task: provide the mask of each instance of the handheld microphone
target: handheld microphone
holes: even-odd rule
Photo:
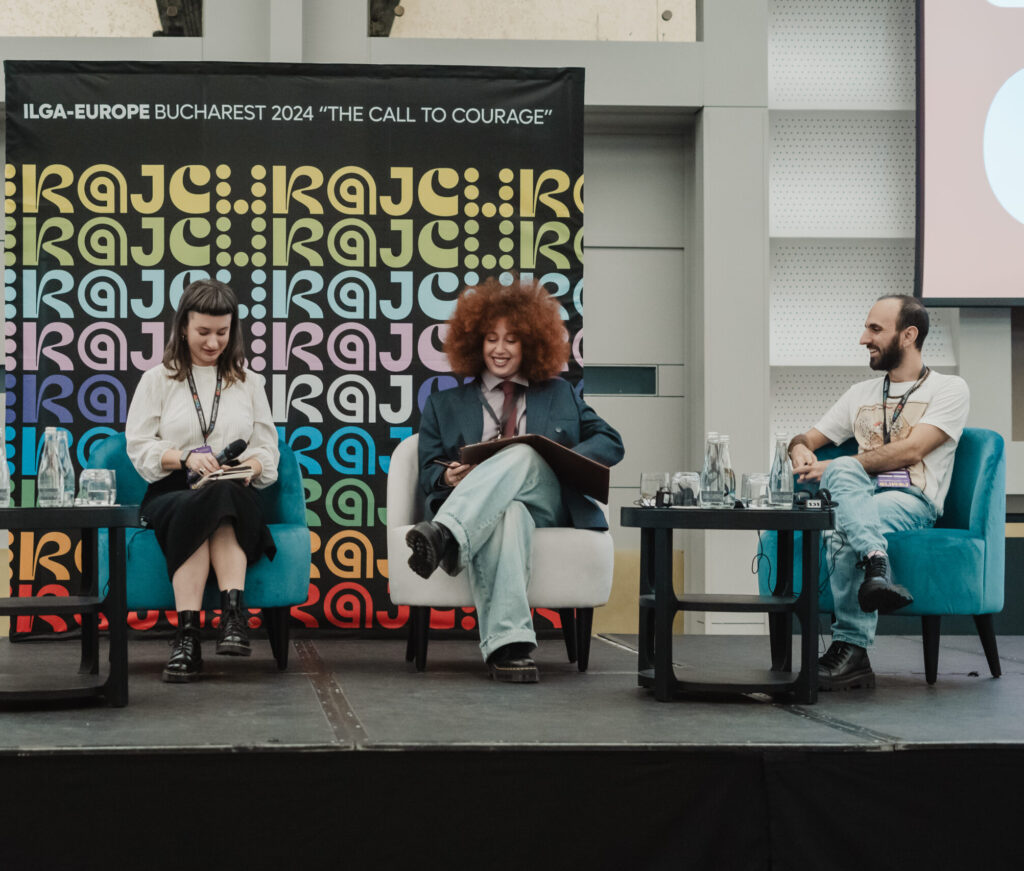
[[[237,439],[229,444],[219,453],[215,456],[215,460],[222,466],[239,456],[247,448],[247,442],[242,439]]]
[[[219,453],[214,458],[219,465],[223,465],[228,463],[233,460],[244,451],[247,446],[247,442],[242,439],[237,439],[229,444]],[[186,481],[190,486],[202,476],[198,473],[189,469],[186,476]]]

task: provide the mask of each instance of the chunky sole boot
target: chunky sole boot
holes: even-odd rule
[[[178,613],[179,625],[173,642],[170,656],[162,674],[162,681],[174,683],[186,683],[198,679],[202,666],[201,644],[199,628],[200,624],[198,611],[183,611]]]
[[[491,676],[495,681],[515,683],[539,683],[539,671],[533,659],[528,657],[523,658],[491,662],[488,667]]]
[[[251,656],[251,649],[248,634],[248,628],[247,617],[242,599],[242,590],[235,590],[221,591],[221,614],[220,631],[215,652],[219,655],[244,656]]]
[[[439,565],[446,574],[453,576],[459,574],[459,547],[450,531],[442,524],[431,521],[423,521],[413,526],[406,535],[406,543],[412,552],[407,564],[414,572],[424,578],[429,578]]]
[[[535,647],[533,643],[523,642],[514,642],[499,648],[488,657],[487,664],[491,676],[495,681],[517,683],[539,683],[539,670],[530,655]]]
[[[864,581],[858,591],[858,600],[861,610],[866,613],[878,612],[880,614],[888,614],[912,604],[914,600],[912,594],[903,586],[898,584],[886,583],[874,579]]]
[[[833,641],[828,651],[818,660],[818,688],[822,691],[831,691],[861,689],[874,689],[875,679],[866,649],[843,641]]]
[[[866,572],[864,579],[858,591],[858,601],[862,612],[887,614],[912,604],[914,600],[912,595],[904,586],[893,583],[891,569],[887,555],[883,553],[877,553],[871,556],[866,556],[855,564]]]
[[[823,675],[820,669],[818,679],[819,685],[818,689],[823,692],[862,689],[874,689],[876,684],[875,675],[869,666],[867,669],[854,671],[841,676]]]

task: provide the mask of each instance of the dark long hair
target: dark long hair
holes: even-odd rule
[[[173,373],[175,380],[184,380],[192,364],[191,353],[185,336],[191,312],[215,316],[232,315],[228,342],[218,361],[218,372],[227,384],[245,380],[244,362],[245,350],[238,314],[238,303],[234,291],[225,283],[211,279],[201,279],[187,286],[182,296],[171,326],[171,335],[165,347],[163,358],[163,365]]]

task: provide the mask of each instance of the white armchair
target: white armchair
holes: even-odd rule
[[[611,535],[607,532],[558,527],[536,529],[533,541],[532,570],[527,599],[531,606],[557,610],[561,617],[569,662],[577,662],[578,671],[584,672],[588,665],[594,608],[605,604],[609,598],[612,581],[614,550]],[[472,607],[474,603],[465,570],[453,578],[439,568],[427,580],[416,574],[406,564],[411,551],[404,540],[411,526],[423,519],[423,499],[418,484],[418,436],[414,435],[399,444],[391,457],[387,485],[387,530],[390,594],[392,603],[411,606],[406,660],[415,660],[417,671],[425,670],[430,609]]]

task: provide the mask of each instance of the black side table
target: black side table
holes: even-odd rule
[[[125,528],[139,526],[139,507],[135,505],[44,508],[0,508],[0,528],[12,530],[82,530],[82,596],[0,597],[0,615],[82,615],[80,675],[99,675],[99,612],[105,613],[109,624],[109,672],[105,681],[97,682],[86,677],[76,682],[55,680],[52,676],[32,675],[0,687],[0,702],[72,700],[103,696],[111,706],[122,707],[128,702],[125,555]],[[109,586],[106,597],[100,595],[98,579],[99,529],[108,529]]]
[[[654,687],[656,699],[667,702],[678,692],[756,692],[789,694],[799,703],[812,704],[817,701],[817,638],[819,547],[821,531],[833,529],[834,519],[831,509],[760,509],[652,508],[624,507],[621,512],[621,526],[641,528],[640,605],[638,679],[641,686]],[[672,529],[778,530],[777,588],[773,596],[748,595],[688,594],[677,598],[672,585]],[[674,675],[672,649],[672,627],[677,611],[768,612],[772,669],[739,669],[701,674],[680,681]],[[800,597],[793,596],[793,532],[802,531],[802,587]],[[795,613],[801,624],[801,667],[798,674],[792,673],[792,618]]]

